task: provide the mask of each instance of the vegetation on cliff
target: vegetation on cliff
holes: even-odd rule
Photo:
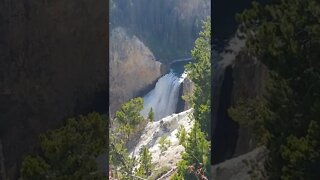
[[[195,46],[192,51],[192,55],[194,59],[194,62],[185,66],[188,72],[188,76],[194,83],[195,87],[192,93],[188,96],[186,98],[190,103],[194,109],[193,117],[195,120],[195,124],[187,136],[183,137],[184,131],[180,128],[179,135],[180,144],[184,145],[185,151],[182,155],[182,159],[178,164],[178,171],[171,179],[196,179],[194,178],[204,179],[210,177],[210,141],[207,139],[210,139],[211,125],[210,117],[211,109],[211,100],[210,96],[211,92],[211,66],[210,62],[211,58],[211,22],[210,18],[208,18],[203,24],[203,29],[199,34],[199,36],[195,42]],[[182,143],[182,138],[186,140]]]
[[[131,99],[138,96],[141,96],[152,87],[159,77],[161,77],[165,71],[164,65],[159,62],[154,59],[156,59],[153,54],[145,44],[140,39],[135,36],[130,36],[127,31],[123,28],[118,27],[111,30],[110,34],[109,61],[109,67],[110,71],[109,76],[109,95],[110,103],[109,103],[111,115],[113,118],[114,113],[119,109],[122,104]]]
[[[140,154],[139,164],[139,168],[137,170],[136,174],[141,177],[145,177],[145,178],[151,175],[154,168],[152,162],[152,158],[151,154],[146,146],[143,146],[140,151],[139,156]]]
[[[136,130],[136,128],[144,119],[140,114],[140,112],[143,108],[143,99],[141,98],[134,98],[127,102],[122,105],[120,109],[116,112],[116,116],[115,118],[116,122],[111,125],[116,126],[121,134],[125,135],[125,140],[129,140],[130,135]]]
[[[143,108],[143,98],[134,98],[127,102],[122,105],[120,109],[116,113],[116,117],[112,121],[112,123],[109,135],[109,145],[110,167],[113,173],[113,177],[124,179],[133,178],[134,176],[146,178],[152,174],[153,166],[151,162],[152,158],[148,148],[144,145],[139,151],[140,159],[136,159],[135,155],[129,156],[127,144],[131,139],[132,135],[136,133],[140,129],[136,127],[144,123],[142,122],[147,122],[147,119],[145,119],[139,114]]]
[[[265,95],[259,99],[249,101],[231,109],[230,112],[235,119],[261,131],[255,131],[255,134],[267,148],[269,151],[269,157],[265,164],[267,171],[268,178],[273,179],[318,179],[320,170],[320,138],[319,134],[320,128],[319,114],[320,104],[320,66],[319,61],[320,53],[319,49],[320,41],[320,30],[319,19],[320,5],[318,1],[314,0],[277,0],[270,4],[265,6],[253,2],[253,7],[237,16],[241,23],[242,31],[247,35],[247,47],[250,54],[256,57],[267,66],[270,71],[270,80],[267,86],[267,91]],[[251,102],[257,102],[258,106],[252,106]]]
[[[211,105],[211,22],[210,18],[206,18],[208,19],[203,23],[203,30],[199,33],[199,37],[195,40],[194,49],[191,51],[194,62],[186,65],[186,70],[188,74],[189,79],[194,83],[194,88],[191,94],[188,96],[186,98],[194,109],[194,118],[199,122],[201,130],[207,133],[208,137],[211,137],[211,128],[210,124],[211,120],[211,113],[210,109]]]
[[[91,113],[86,116],[80,116],[76,118],[68,119],[66,125],[58,129],[49,131],[41,136],[41,154],[34,156],[28,155],[22,163],[21,172],[22,178],[26,180],[45,179],[105,179],[104,174],[98,170],[96,158],[107,151],[107,119],[97,113]]]

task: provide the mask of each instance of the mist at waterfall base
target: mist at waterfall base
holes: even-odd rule
[[[154,113],[154,120],[157,121],[163,118],[172,114],[176,113],[178,100],[179,100],[179,95],[180,87],[187,75],[184,70],[184,65],[190,61],[185,61],[181,62],[178,62],[171,65],[170,68],[171,68],[169,73],[161,77],[157,82],[154,89],[153,89],[143,97],[144,101],[144,109],[140,112],[146,119],[151,107]]]

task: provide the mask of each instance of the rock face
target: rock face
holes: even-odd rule
[[[3,144],[4,162],[8,178],[16,180],[22,157],[27,153],[37,152],[39,148],[38,144],[39,134],[51,128],[56,128],[62,125],[65,119],[76,114],[84,114],[92,110],[103,112],[107,112],[107,70],[108,54],[107,1],[77,0],[36,1],[26,0],[0,0],[0,7],[0,114],[0,138]],[[97,103],[101,109],[96,108]]]
[[[135,35],[148,47],[149,47],[154,54],[156,58],[163,62],[168,62],[168,60],[176,59],[186,57],[190,57],[190,51],[193,47],[195,39],[198,37],[198,33],[201,29],[202,21],[208,16],[210,16],[210,6],[211,0],[129,0],[113,0],[111,3],[111,14],[110,19],[112,28],[120,26],[123,27],[130,32]]]
[[[214,164],[220,163],[226,160],[240,155],[249,152],[257,146],[254,141],[250,130],[240,125],[229,117],[228,110],[231,106],[235,106],[241,99],[245,100],[249,98],[254,98],[263,94],[268,76],[268,71],[266,67],[254,58],[247,55],[244,45],[244,40],[241,40],[236,37],[231,40],[226,52],[222,53],[222,60],[218,62],[214,71],[213,82],[213,97],[216,101],[213,102],[214,115],[213,126],[214,126],[213,137],[216,149],[212,157],[213,163]]]
[[[245,100],[249,98],[253,98],[261,96],[265,90],[265,86],[268,78],[268,70],[265,65],[261,63],[254,58],[247,55],[246,51],[241,51],[236,57],[233,68],[233,79],[234,79],[233,83],[232,100],[231,104],[234,106],[238,103],[240,99]],[[238,138],[235,150],[233,156],[237,156],[248,152],[254,149],[256,145],[252,136],[250,129],[239,125],[238,134]]]
[[[193,92],[194,87],[194,83],[187,77],[186,77],[183,82],[181,88],[180,86],[179,98],[177,106],[177,113],[184,111],[188,109],[192,108],[190,104],[183,99],[182,96],[190,95],[189,94]]]
[[[194,120],[189,117],[192,115],[193,109],[188,110],[184,111],[177,114],[173,114],[155,122],[149,122],[143,132],[138,142],[134,148],[130,150],[131,155],[133,152],[136,157],[139,157],[138,153],[141,147],[146,146],[148,147],[150,152],[152,155],[152,162],[155,163],[156,170],[162,167],[168,166],[174,168],[176,167],[176,163],[181,159],[181,155],[184,151],[184,147],[181,145],[179,145],[179,141],[176,135],[178,131],[179,126],[184,126],[188,134],[194,124]],[[159,142],[162,136],[167,137],[167,140],[170,140],[171,144],[169,148],[161,154],[160,146]]]
[[[188,77],[184,80],[183,84],[182,88],[183,88],[182,96],[188,95],[193,92],[194,88],[194,84]],[[190,104],[189,103],[185,101],[184,110],[186,110],[192,108]]]
[[[263,164],[266,158],[267,154],[265,148],[261,147],[259,147],[248,153],[242,155],[238,157],[231,159],[219,164],[212,166],[211,172],[212,174],[212,178],[215,180],[239,180],[260,179],[268,179],[264,176],[265,172],[264,174]]]
[[[149,89],[155,84],[157,80],[163,73],[163,66],[160,62],[156,61],[154,56],[150,50],[135,36],[129,36],[123,28],[118,27],[114,29],[111,33],[110,42],[110,63],[109,61],[110,73],[109,79],[110,85],[109,93],[110,101],[110,110],[112,115],[120,106],[122,104],[130,99],[138,96],[142,96],[145,89]]]
[[[213,120],[212,124],[213,128],[212,138],[215,145],[215,152],[212,156],[212,163],[215,164],[222,162],[227,159],[233,157],[234,152],[238,137],[238,131],[239,125],[228,116],[228,110],[231,104],[232,91],[234,90],[233,85],[233,64],[235,60],[237,55],[242,49],[244,45],[244,41],[239,39],[236,37],[230,40],[229,45],[224,52],[219,55],[219,61],[214,61],[212,83],[213,94],[212,94],[214,101],[212,102],[213,112]]]

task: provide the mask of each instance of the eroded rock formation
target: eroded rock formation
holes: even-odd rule
[[[264,93],[267,80],[268,76],[268,70],[265,65],[264,65],[256,59],[252,57],[248,56],[248,55],[245,51],[241,51],[236,57],[233,68],[233,89],[231,94],[232,98],[231,102],[232,106],[236,106],[240,100],[246,100],[251,98],[255,98],[260,96]],[[236,147],[233,156],[237,156],[248,152],[252,150],[256,147],[256,142],[254,142],[254,138],[252,136],[251,130],[245,127],[240,125],[238,131],[238,137]]]
[[[110,74],[109,78],[110,86],[109,92],[110,98],[110,110],[112,114],[119,108],[121,104],[127,101],[132,98],[144,95],[143,93],[146,89],[150,89],[156,82],[159,77],[165,72],[162,64],[156,60],[152,52],[135,36],[128,35],[123,28],[118,27],[114,29],[111,33],[110,44],[110,60],[109,64],[110,68]]]
[[[230,117],[227,110],[232,106],[236,106],[239,101],[257,97],[262,95],[264,91],[268,76],[268,71],[266,67],[253,57],[249,56],[245,50],[244,41],[235,37],[230,41],[230,45],[226,49],[228,50],[221,54],[222,60],[217,62],[215,70],[214,68],[213,85],[213,97],[215,101],[213,103],[213,117],[214,115],[213,124],[213,138],[215,146],[213,157],[213,163],[216,164],[251,151],[257,147],[250,129],[241,125]]]

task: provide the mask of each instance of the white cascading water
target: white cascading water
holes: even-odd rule
[[[187,75],[185,72],[179,77],[178,77],[174,74],[172,70],[167,74],[160,78],[157,82],[154,89],[150,91],[147,95],[144,96],[144,108],[141,112],[141,114],[146,118],[148,114],[151,108],[153,108],[152,109],[154,113],[154,117],[155,121],[157,121],[162,118],[172,114],[176,112],[178,100],[180,86],[183,81]]]

